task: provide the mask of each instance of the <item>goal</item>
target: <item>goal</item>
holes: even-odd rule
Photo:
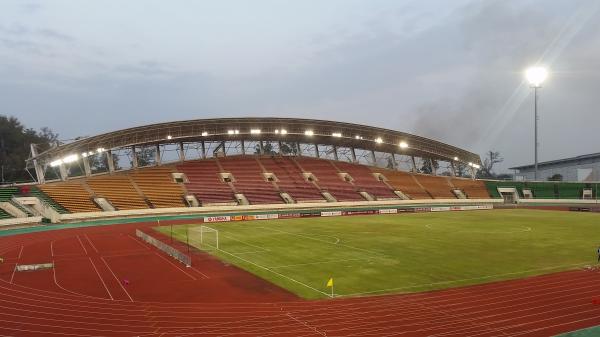
[[[219,231],[216,229],[207,226],[201,225],[200,228],[200,241],[201,245],[204,245],[209,246],[218,250],[219,250]]]

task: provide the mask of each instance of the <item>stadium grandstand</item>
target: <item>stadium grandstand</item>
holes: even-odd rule
[[[224,118],[163,123],[120,130],[82,139],[37,153],[33,144],[28,166],[38,181],[32,185],[14,186],[0,189],[0,220],[6,224],[34,223],[42,219],[52,222],[121,215],[137,215],[175,212],[182,213],[232,207],[270,208],[274,205],[287,205],[291,207],[320,207],[325,203],[389,204],[416,203],[422,201],[444,203],[466,203],[479,201],[516,203],[549,202],[595,203],[597,198],[597,184],[584,182],[511,182],[473,179],[481,163],[479,156],[468,151],[434,140],[402,132],[355,124],[317,120],[282,118]]]

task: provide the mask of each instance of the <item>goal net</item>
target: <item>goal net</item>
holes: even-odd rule
[[[211,247],[217,250],[219,250],[219,231],[216,229],[207,226],[201,225],[199,229],[200,233],[200,242],[202,246],[206,246]]]

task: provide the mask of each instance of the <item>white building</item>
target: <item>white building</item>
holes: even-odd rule
[[[557,174],[561,175],[563,181],[579,181],[583,182],[600,181],[600,153],[586,155],[538,163],[538,180],[545,181],[549,178]],[[509,168],[515,171],[515,180],[534,180],[534,164],[520,166]]]

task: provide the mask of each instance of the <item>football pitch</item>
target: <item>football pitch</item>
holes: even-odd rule
[[[555,272],[596,264],[596,250],[600,244],[600,214],[533,210],[491,210],[477,211],[334,217],[328,217],[212,223],[203,225],[218,231],[219,242],[216,250],[216,233],[203,230],[201,241],[200,225],[173,225],[173,236],[186,243],[188,234],[190,244],[215,256],[308,299],[325,298],[331,296],[331,289],[326,286],[329,279],[334,278],[334,297],[374,295],[389,293],[415,292],[476,284]],[[166,235],[170,235],[170,225],[155,228]]]

